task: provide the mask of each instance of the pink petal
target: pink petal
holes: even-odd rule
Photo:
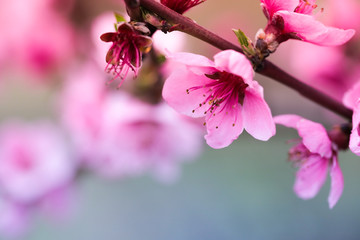
[[[331,188],[330,193],[328,199],[328,201],[330,209],[333,208],[341,196],[343,191],[344,185],[344,181],[342,172],[338,163],[338,161],[336,157],[333,159],[333,163],[330,171],[331,183]]]
[[[343,102],[345,106],[351,109],[354,109],[360,97],[360,81],[359,81],[350,89],[345,93],[343,98]]]
[[[326,179],[327,170],[328,164],[328,160],[317,155],[311,155],[307,160],[301,167],[296,174],[296,178],[294,186],[294,190],[298,197],[305,199],[309,199],[314,197],[318,192],[323,185]]]
[[[203,117],[205,116],[204,112],[207,110],[205,105],[199,108],[199,104],[203,102],[206,97],[204,97],[204,93],[206,96],[206,88],[200,88],[197,90],[187,92],[188,89],[198,86],[202,86],[213,80],[209,79],[204,75],[197,75],[185,69],[178,69],[177,71],[173,72],[170,76],[166,81],[163,88],[163,97],[168,104],[178,112],[187,115],[191,117]]]
[[[299,135],[303,140],[303,144],[308,148],[310,152],[319,154],[321,157],[330,158],[332,154],[331,142],[324,127],[321,124],[310,121],[306,119],[301,119],[298,123],[297,127],[299,134]]]
[[[209,73],[211,73],[215,71],[213,62],[204,56],[195,54],[183,52],[178,52],[180,53],[169,53],[166,57],[176,62],[181,63],[187,66],[189,70],[193,71],[196,74],[200,75],[204,73],[204,72]]]
[[[232,73],[233,74],[242,77],[245,82],[246,83],[250,85],[252,84],[253,78],[253,69],[251,64],[249,60],[242,54],[233,50],[226,50],[219,53],[214,56],[214,62],[217,69],[220,70]]]
[[[337,46],[345,43],[352,38],[355,33],[354,29],[345,30],[337,28],[328,27],[318,21],[312,16],[304,14],[292,12],[284,11],[280,11],[276,13],[276,14],[282,17],[285,23],[284,32],[289,33],[294,33],[304,41],[323,46]]]
[[[237,108],[229,107],[221,111],[215,112],[215,115],[208,115],[206,119],[206,124],[208,133],[205,137],[207,144],[213,148],[222,148],[226,147],[232,143],[241,134],[243,130],[242,109],[239,103]]]
[[[255,80],[254,83],[254,88],[248,88],[245,93],[245,96],[243,106],[243,111],[244,127],[248,133],[258,140],[266,141],[275,134],[275,124],[271,114],[271,110],[265,101],[261,96],[262,88]]]
[[[299,3],[299,1],[297,0],[261,0],[261,2],[266,8],[270,15],[271,18],[272,16],[272,15],[278,11],[283,10],[294,11],[295,9]]]
[[[352,152],[359,156],[360,156],[360,137],[359,133],[360,115],[360,101],[358,101],[354,110],[352,118],[352,122],[353,128],[350,137],[349,147]]]
[[[296,115],[290,114],[287,114],[283,115],[279,115],[274,117],[274,121],[275,123],[283,125],[290,128],[294,128],[297,129],[297,123],[303,118],[301,117]]]

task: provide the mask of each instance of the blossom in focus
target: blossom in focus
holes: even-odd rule
[[[75,167],[69,156],[64,140],[58,129],[46,122],[36,123],[29,125],[22,123],[13,121],[8,123],[4,123],[0,129],[0,161],[1,165],[0,172],[0,188],[4,197],[23,204],[31,204],[36,203],[48,195],[67,184],[71,181],[74,175]]]
[[[206,0],[160,0],[161,3],[171,9],[179,13],[180,14],[182,14],[191,8],[199,4],[204,2]]]
[[[342,172],[339,165],[337,155],[337,146],[331,141],[327,132],[321,124],[313,122],[295,115],[281,115],[274,118],[276,123],[288,127],[295,128],[301,138],[298,143],[289,150],[289,160],[295,164],[299,169],[296,174],[296,178],[294,186],[295,193],[302,199],[309,199],[314,197],[319,191],[325,182],[328,168],[330,172],[331,182],[331,189],[328,199],[329,207],[333,208],[339,199],[342,193],[344,184]]]
[[[122,79],[118,86],[120,87],[123,81],[126,77],[130,70],[134,72],[135,76],[137,75],[138,71],[141,66],[142,62],[142,54],[147,52],[151,49],[152,39],[149,37],[143,35],[131,25],[127,23],[121,23],[117,28],[117,32],[111,32],[105,33],[100,36],[101,40],[105,42],[111,42],[113,43],[106,55],[106,60],[107,64],[106,69],[108,72],[112,72],[114,76],[113,80],[117,78]]]
[[[359,82],[353,86],[350,90],[345,93],[343,100],[344,105],[349,108],[353,110],[352,123],[352,129],[350,137],[349,147],[352,152],[359,156],[360,156],[360,82]]]
[[[206,140],[209,145],[214,148],[222,148],[231,144],[242,132],[244,128],[250,134],[257,139],[266,141],[275,134],[275,125],[269,108],[263,97],[263,89],[257,82],[253,80],[253,70],[251,64],[244,55],[232,50],[227,50],[214,55],[214,62],[202,56],[188,53],[177,53],[170,56],[173,60],[183,64],[185,68],[178,68],[166,81],[163,90],[163,96],[167,103],[177,111],[182,114],[192,117],[205,117],[205,123],[207,130]]]
[[[317,5],[315,4],[315,0],[289,0],[285,1],[273,0],[261,0],[261,5],[263,9],[264,13],[268,20],[268,23],[265,30],[265,35],[259,35],[259,37],[264,39],[268,43],[280,43],[290,39],[297,39],[323,46],[335,46],[340,45],[348,41],[356,32],[352,29],[345,30],[326,26],[314,18],[313,12]]]

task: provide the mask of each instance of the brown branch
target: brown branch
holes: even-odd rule
[[[273,79],[293,89],[305,97],[334,112],[350,120],[352,119],[352,111],[336,100],[297,79],[284,71],[269,61],[265,60],[263,68],[256,71],[259,73]],[[199,25],[190,19],[180,14],[153,0],[140,0],[140,5],[148,10],[157,14],[161,17],[173,23],[180,24],[176,29],[186,33],[204,41],[222,50],[228,49],[232,49],[237,51],[243,53],[242,49],[238,46],[233,44]]]

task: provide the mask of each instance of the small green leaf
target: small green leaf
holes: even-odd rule
[[[121,15],[118,13],[114,12],[114,13],[117,23],[124,22],[126,22],[125,18]]]
[[[241,46],[246,47],[250,46],[249,45],[249,41],[250,42],[247,36],[240,30],[232,29],[235,34],[237,37],[239,41]]]

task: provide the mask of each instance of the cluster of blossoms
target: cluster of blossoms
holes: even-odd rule
[[[314,11],[317,7],[315,0],[295,0],[287,1],[261,0],[261,5],[268,22],[265,30],[259,30],[256,36],[256,45],[252,44],[250,40],[239,33],[238,37],[242,48],[247,56],[233,50],[226,50],[214,55],[214,62],[203,56],[190,53],[168,53],[166,58],[179,63],[179,67],[166,79],[163,90],[163,97],[168,104],[180,113],[195,118],[203,118],[207,131],[205,138],[208,145],[214,148],[223,148],[229,146],[245,130],[256,139],[266,141],[275,134],[275,123],[269,107],[263,98],[263,88],[253,78],[253,68],[257,69],[256,61],[248,61],[256,58],[262,61],[283,42],[292,39],[300,40],[322,46],[338,46],[347,42],[356,34],[353,29],[343,29],[326,26],[315,18]],[[344,130],[334,131],[328,134],[321,125],[294,115],[276,116],[275,121],[280,124],[297,129],[302,139],[299,144],[292,148],[289,153],[290,160],[300,167],[294,189],[298,196],[305,199],[314,197],[324,183],[328,166],[330,168],[332,186],[329,201],[330,209],[334,206],[340,197],[343,189],[343,179],[337,158],[338,149],[347,148],[349,132]],[[131,38],[118,30],[118,34],[124,37],[112,38],[113,44],[108,53],[113,56],[115,52],[121,52],[128,51],[119,56],[131,56],[142,52],[144,44],[135,51],[130,48],[124,50],[123,46],[136,42],[141,38],[146,38],[142,32]],[[136,75],[139,67],[138,58],[134,61],[128,61],[124,58],[107,57],[107,62],[115,65],[114,75],[118,75],[117,68],[123,69],[124,65],[128,65],[126,69],[133,69]],[[160,1],[167,7],[181,14],[202,1]],[[353,141],[355,135],[359,138],[358,126],[359,122],[354,110],[354,125],[350,140],[350,148],[354,151]],[[356,109],[352,103],[346,106]],[[105,39],[103,34],[102,40],[107,41],[111,38]],[[145,25],[155,22],[149,21]],[[110,36],[109,32],[104,36]]]
[[[261,0],[260,4],[268,21],[264,29],[257,32],[254,45],[240,30],[236,31],[242,52],[229,49],[215,54],[212,60],[198,54],[183,52],[179,49],[181,36],[176,35],[175,30],[189,30],[183,23],[178,23],[173,19],[180,18],[191,24],[195,24],[180,15],[206,0],[159,0],[151,3],[171,12],[175,18],[169,20],[162,15],[140,6],[138,15],[130,17],[129,21],[116,14],[115,32],[111,32],[106,27],[113,26],[108,14],[93,24],[92,32],[96,39],[92,46],[94,51],[85,51],[89,59],[81,62],[74,61],[76,67],[62,72],[64,79],[60,93],[56,95],[56,116],[60,119],[58,127],[46,120],[31,124],[15,121],[1,124],[0,131],[0,231],[10,235],[15,235],[25,230],[35,209],[43,209],[55,215],[66,212],[72,200],[73,184],[85,170],[109,179],[120,179],[149,173],[165,184],[176,180],[180,172],[180,164],[195,158],[202,149],[202,135],[210,147],[218,149],[227,147],[239,138],[244,130],[257,140],[266,141],[276,134],[276,123],[296,129],[300,137],[289,151],[289,159],[298,169],[293,190],[299,197],[305,199],[313,198],[324,184],[329,170],[331,181],[331,188],[328,200],[330,209],[334,207],[343,193],[344,181],[338,158],[338,150],[350,150],[360,157],[360,83],[345,89],[339,94],[345,106],[353,111],[352,123],[347,123],[327,131],[322,125],[295,115],[282,115],[273,117],[269,106],[264,98],[264,89],[254,78],[254,69],[258,71],[266,62],[265,58],[275,51],[282,42],[293,39],[322,46],[338,46],[346,43],[350,45],[357,26],[340,25],[345,29],[326,26],[315,18],[320,14],[312,14],[317,7],[315,0]],[[72,53],[74,32],[65,19],[66,11],[56,12],[53,5],[56,1],[37,0],[29,5],[23,0],[13,0],[9,6],[16,8],[22,6],[18,12],[20,30],[12,31],[6,23],[8,16],[4,1],[0,0],[0,30],[10,34],[0,42],[0,69],[9,64],[22,65],[41,73],[68,63]],[[114,74],[110,78],[96,64],[99,58],[105,58],[105,72]],[[121,81],[117,86],[118,90],[113,89],[111,83],[116,80]],[[137,8],[129,5],[127,10],[131,15]],[[345,70],[338,67],[338,75],[330,74],[336,78]],[[79,40],[86,50],[89,43]],[[27,11],[31,4],[37,10]],[[161,40],[166,32],[169,36]],[[127,81],[130,76],[134,76],[133,80]],[[28,41],[21,41],[26,35]],[[44,13],[38,15],[30,12]]]

